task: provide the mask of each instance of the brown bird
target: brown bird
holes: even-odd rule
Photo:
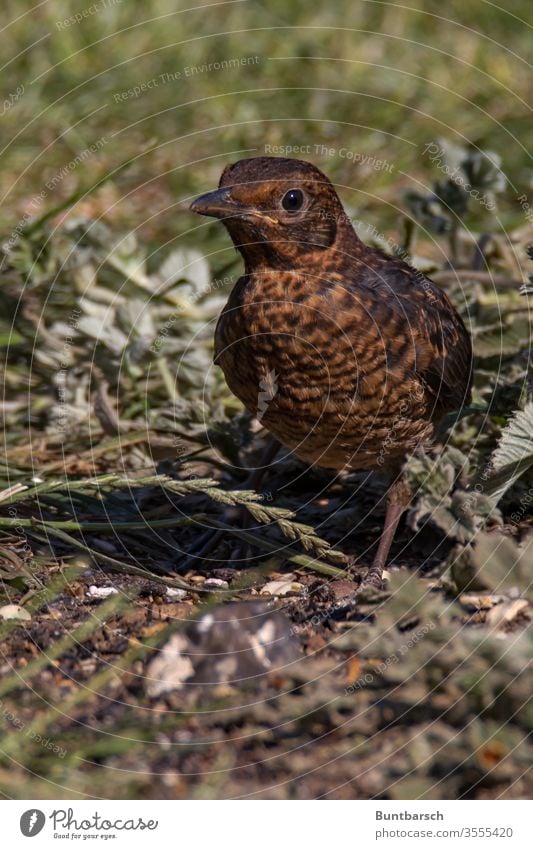
[[[230,389],[276,438],[308,464],[334,469],[373,469],[387,472],[392,481],[388,491],[385,525],[375,558],[364,583],[379,586],[399,518],[409,502],[410,492],[400,472],[406,455],[431,439],[444,414],[470,402],[472,354],[470,334],[446,295],[428,278],[401,259],[365,245],[356,234],[331,182],[318,168],[307,162],[288,158],[262,157],[243,160],[224,168],[218,189],[195,199],[190,208],[197,213],[221,219],[244,261],[244,275],[238,280],[219,319],[215,335],[215,361],[222,369]]]

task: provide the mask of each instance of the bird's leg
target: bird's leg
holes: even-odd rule
[[[411,501],[411,490],[401,472],[401,468],[397,468],[395,474],[387,492],[387,506],[384,527],[374,560],[365,577],[352,595],[341,600],[320,611],[320,619],[324,621],[342,616],[355,608],[360,598],[368,589],[373,590],[381,590],[383,571],[386,565],[391,545],[401,516]]]
[[[387,504],[385,522],[378,549],[373,562],[362,584],[360,589],[369,587],[380,588],[382,580],[383,571],[386,565],[390,549],[400,518],[409,504],[411,497],[411,491],[404,477],[399,473],[392,482],[387,493]]]
[[[256,490],[261,486],[264,476],[270,465],[277,455],[281,445],[274,437],[270,436],[260,458],[258,466],[250,473],[241,487],[243,490],[249,489]]]
[[[273,437],[269,437],[266,445],[259,459],[259,464],[249,474],[243,483],[237,489],[259,491],[266,473],[272,462],[275,458],[281,446],[279,442]],[[228,509],[223,517],[223,521],[238,523],[241,529],[245,529],[249,527],[251,518],[250,513],[245,506],[240,505]],[[233,556],[235,560],[246,559],[250,552],[248,544],[244,542],[239,542]]]
[[[269,437],[268,441],[260,458],[258,466],[251,471],[244,482],[237,488],[240,490],[259,490],[266,472],[280,449],[280,443],[273,437]],[[201,560],[211,553],[221,539],[228,531],[213,529],[203,534],[197,543],[194,551],[189,554],[188,560],[190,566],[195,561]],[[222,522],[230,524],[239,519],[241,526],[246,527],[249,522],[249,513],[244,506],[231,507],[224,511]]]

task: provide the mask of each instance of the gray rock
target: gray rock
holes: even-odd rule
[[[148,695],[155,697],[172,690],[180,690],[189,685],[232,685],[240,688],[257,686],[265,675],[280,673],[290,664],[300,658],[300,643],[291,626],[291,622],[284,613],[263,602],[237,602],[215,606],[194,622],[184,631],[174,635],[160,650],[158,654],[148,665],[146,674]]]

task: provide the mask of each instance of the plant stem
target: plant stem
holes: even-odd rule
[[[32,528],[39,527],[53,529],[60,529],[68,531],[89,532],[113,532],[123,530],[148,530],[152,528],[168,528],[192,525],[205,520],[205,514],[196,514],[189,517],[178,517],[149,521],[114,522],[110,520],[106,522],[77,522],[73,520],[49,521],[36,518],[25,519],[0,517],[0,527],[21,527]]]
[[[215,528],[225,530],[233,534],[239,538],[253,546],[258,547],[270,553],[277,553],[280,549],[280,545],[264,538],[258,535],[252,534],[247,531],[235,528],[220,521],[209,519],[206,523]],[[346,571],[325,563],[317,559],[308,556],[304,554],[283,554],[283,557],[298,566],[336,578],[346,578]]]

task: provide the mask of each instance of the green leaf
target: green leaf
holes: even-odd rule
[[[531,324],[528,318],[511,320],[508,316],[504,322],[490,327],[482,328],[475,332],[474,339],[474,352],[476,357],[480,359],[500,358],[515,355],[529,346],[531,334]]]
[[[492,495],[497,502],[510,487],[515,483],[517,479],[533,465],[533,402],[529,402],[524,409],[514,413],[502,433],[497,447],[490,458],[490,472],[484,483],[484,490],[486,494]]]
[[[458,553],[454,550],[450,558],[450,571],[452,579],[459,592],[480,591],[502,592],[511,587],[518,587],[524,595],[531,589],[530,567],[532,550],[529,544],[520,548],[512,538],[498,534],[480,532],[472,543]]]

